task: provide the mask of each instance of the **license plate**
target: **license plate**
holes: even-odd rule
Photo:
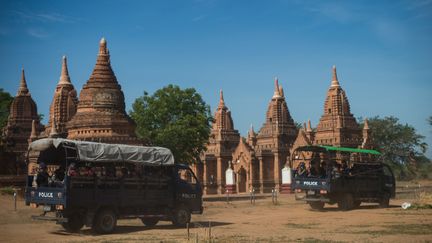
[[[51,206],[50,205],[46,205],[43,207],[44,211],[51,211]]]
[[[306,193],[309,195],[315,195],[315,191],[311,191],[311,190]]]

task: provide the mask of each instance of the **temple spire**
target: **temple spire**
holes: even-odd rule
[[[337,66],[333,65],[332,70],[332,78],[331,87],[339,87],[340,85],[338,81],[336,67]]]
[[[363,129],[365,130],[369,130],[368,120],[366,117],[364,121],[364,125]]]
[[[312,132],[311,123],[310,119],[309,118],[307,125],[306,131],[308,132]]]
[[[67,62],[67,57],[65,56],[63,56],[62,61],[62,66],[60,79],[58,84],[71,84],[71,82],[68,71]]]
[[[220,91],[220,96],[219,107],[224,107],[225,106],[223,94],[222,88]]]
[[[52,122],[51,130],[49,136],[49,137],[53,138],[58,137],[58,133],[56,127],[55,116]]]
[[[100,39],[100,44],[99,55],[109,55],[109,52],[107,48],[107,43],[104,37],[102,37],[101,41]]]
[[[21,95],[25,95],[29,93],[29,90],[28,90],[26,81],[24,68],[22,68],[22,73],[20,83],[19,90],[18,88],[17,96]]]
[[[284,93],[283,88],[282,86],[279,86],[279,92],[281,97],[284,97]]]
[[[254,137],[256,135],[252,124],[251,123],[250,128],[248,133],[249,137]]]
[[[30,140],[33,141],[34,141],[35,138],[37,138],[36,123],[36,121],[34,120],[32,120],[32,124],[31,131]]]
[[[274,80],[275,84],[275,88],[273,98],[276,98],[281,97],[280,90],[278,82],[278,78],[276,76]]]

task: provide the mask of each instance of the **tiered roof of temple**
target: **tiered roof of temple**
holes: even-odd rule
[[[137,138],[135,134],[135,124],[131,118],[126,114],[125,110],[124,95],[111,66],[110,60],[110,56],[106,41],[103,37],[100,42],[99,51],[95,67],[88,81],[82,88],[76,113],[73,117],[67,124],[68,138],[80,140],[87,140],[110,143],[138,144],[142,143]]]
[[[240,135],[238,131],[234,129],[234,124],[231,116],[231,112],[225,104],[222,90],[220,90],[220,98],[218,106],[214,114],[214,122],[212,126],[208,148],[208,153],[217,153],[226,155],[230,155],[234,147],[238,144]]]
[[[67,59],[64,55],[62,61],[61,75],[55,90],[53,99],[50,108],[50,114],[48,123],[45,130],[45,134],[48,136],[54,136],[67,137],[68,132],[66,128],[66,123],[75,115],[77,108],[78,102],[77,93],[70,79],[67,64]],[[57,134],[52,133],[54,130]]]
[[[275,88],[273,96],[269,103],[266,115],[266,120],[265,122],[259,131],[257,137],[257,149],[260,151],[267,151],[267,148],[277,149],[283,151],[287,150],[288,148],[293,142],[296,136],[297,132],[294,122],[289,112],[287,104],[285,100],[284,92],[282,86],[280,86],[277,78],[275,78]]]
[[[32,98],[28,88],[26,79],[24,69],[22,69],[20,84],[16,95],[14,98],[10,107],[10,111],[7,124],[3,131],[4,136],[6,140],[6,144],[10,147],[13,147],[13,151],[22,158],[28,147],[28,140],[31,134],[32,128],[32,123],[34,123],[34,127],[39,133],[43,128],[40,124],[40,122],[36,104]]]
[[[362,141],[362,134],[359,126],[350,110],[349,102],[345,92],[340,85],[338,79],[335,66],[333,66],[333,72],[331,85],[328,91],[324,106],[324,112],[318,124],[315,136],[315,144],[331,145],[349,147],[357,147],[361,145]]]

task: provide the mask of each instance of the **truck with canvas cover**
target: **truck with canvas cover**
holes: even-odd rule
[[[191,221],[191,214],[202,214],[202,190],[199,182],[189,166],[175,163],[174,158],[170,150],[165,148],[109,144],[53,138],[47,138],[32,142],[29,146],[29,154],[37,158],[37,172],[29,173],[25,192],[26,205],[43,208],[43,214],[31,217],[34,219],[54,221],[61,225],[68,231],[75,232],[86,226],[91,227],[96,233],[109,233],[115,230],[117,219],[138,218],[147,226],[154,226],[161,220],[167,220],[178,226],[184,226]]]
[[[296,200],[306,201],[312,209],[320,210],[324,208],[325,203],[332,204],[337,204],[341,210],[349,210],[360,206],[361,202],[369,202],[378,203],[382,207],[388,207],[390,198],[394,198],[395,194],[395,179],[392,171],[389,166],[381,162],[379,157],[380,152],[373,150],[317,145],[318,146],[303,146],[294,150],[291,159],[291,168],[293,168],[293,175],[292,188],[295,192]]]

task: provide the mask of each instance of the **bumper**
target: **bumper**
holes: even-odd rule
[[[30,217],[34,220],[51,221],[55,221],[57,223],[67,223],[68,221],[68,219],[67,218],[63,218],[48,216],[41,215],[39,216],[34,215]]]
[[[297,192],[295,195],[295,199],[299,201],[314,202],[324,202],[329,203],[331,200],[329,198],[322,196],[308,196],[304,194],[299,195]]]

